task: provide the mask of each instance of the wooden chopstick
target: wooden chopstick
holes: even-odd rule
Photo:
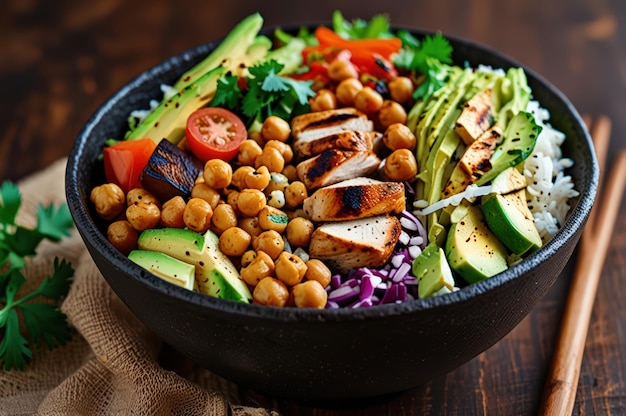
[[[540,415],[552,415],[559,416],[572,414],[574,406],[580,371],[589,324],[599,280],[626,183],[626,151],[620,151],[609,174],[605,189],[598,189],[598,199],[592,211],[586,227],[581,238],[576,265],[552,362],[551,368],[544,389],[544,395],[540,410]],[[591,132],[597,152],[601,173],[604,169],[610,134],[610,119],[601,116],[591,127]]]

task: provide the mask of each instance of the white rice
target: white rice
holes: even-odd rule
[[[550,239],[563,224],[570,209],[569,200],[579,194],[574,188],[574,184],[571,177],[564,174],[564,169],[573,166],[573,160],[562,157],[561,145],[565,139],[565,135],[552,127],[548,121],[550,115],[548,110],[541,107],[537,101],[531,101],[526,109],[533,114],[537,123],[542,129],[532,153],[524,163],[524,173],[528,183],[527,189],[528,206],[533,214],[536,226],[544,242]]]

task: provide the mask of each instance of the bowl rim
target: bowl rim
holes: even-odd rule
[[[128,94],[146,82],[178,65],[179,61],[198,61],[216,46],[223,38],[198,45],[162,61],[142,72],[121,87],[102,103],[83,126],[79,132],[68,157],[65,178],[67,203],[79,233],[85,242],[97,249],[122,272],[127,273],[148,289],[210,311],[236,314],[252,318],[270,319],[284,322],[323,321],[345,321],[378,318],[448,307],[469,301],[491,291],[507,285],[524,274],[534,270],[571,240],[585,224],[596,197],[599,174],[599,168],[591,138],[581,116],[566,96],[557,88],[530,68],[488,46],[466,38],[444,35],[450,42],[488,55],[511,66],[523,67],[528,79],[544,86],[564,107],[576,130],[580,130],[582,142],[590,157],[590,178],[586,189],[576,189],[580,193],[577,203],[571,208],[566,221],[554,236],[536,252],[527,257],[521,262],[496,275],[446,295],[408,301],[399,304],[393,303],[367,308],[310,309],[304,308],[284,308],[243,303],[216,298],[197,292],[188,290],[165,281],[140,268],[110,244],[91,218],[86,202],[89,198],[81,198],[81,192],[77,179],[81,156],[84,152],[89,138],[101,120]],[[320,22],[285,26],[274,26],[262,30],[262,34],[272,33],[277,28],[292,30],[303,26],[314,27],[328,22]],[[408,27],[392,26],[393,30],[406,30],[419,37],[437,33]]]

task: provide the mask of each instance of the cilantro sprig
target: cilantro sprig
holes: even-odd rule
[[[58,308],[58,301],[67,295],[74,272],[69,262],[55,258],[52,275],[43,280],[38,288],[18,298],[18,292],[27,280],[22,271],[26,257],[35,255],[38,245],[45,239],[55,242],[68,235],[74,223],[65,203],[56,208],[51,204],[47,206],[39,205],[37,213],[37,226],[32,229],[18,225],[15,221],[22,201],[18,187],[10,181],[4,181],[0,187],[0,366],[6,370],[23,368],[32,359],[31,342],[36,347],[46,344],[51,349],[58,345],[65,345],[71,337],[66,317]],[[41,302],[34,302],[39,298]]]
[[[312,81],[302,81],[278,75],[284,66],[275,60],[270,60],[254,65],[248,69],[250,75],[244,78],[245,82],[241,82],[238,76],[228,74],[218,80],[216,92],[211,105],[216,106],[223,106],[244,116],[244,122],[249,129],[254,123],[261,123],[266,118],[273,115],[289,121],[293,116],[307,112],[309,109],[308,98],[315,96],[315,92],[311,89]]]
[[[414,96],[415,99],[426,99],[443,86],[449,74],[450,65],[452,64],[452,53],[453,49],[448,40],[443,37],[441,33],[437,33],[432,36],[425,36],[421,42],[417,38],[407,31],[401,30],[397,34],[403,43],[403,47],[399,54],[394,58],[393,62],[396,67],[422,74],[424,76],[424,80],[415,91]]]

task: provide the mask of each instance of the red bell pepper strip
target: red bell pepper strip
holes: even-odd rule
[[[346,49],[353,53],[356,51],[367,51],[381,55],[384,59],[390,59],[392,54],[399,52],[402,45],[400,38],[371,39],[347,40],[339,36],[332,30],[324,26],[319,26],[315,31],[315,35],[321,47],[335,47],[341,49]]]

